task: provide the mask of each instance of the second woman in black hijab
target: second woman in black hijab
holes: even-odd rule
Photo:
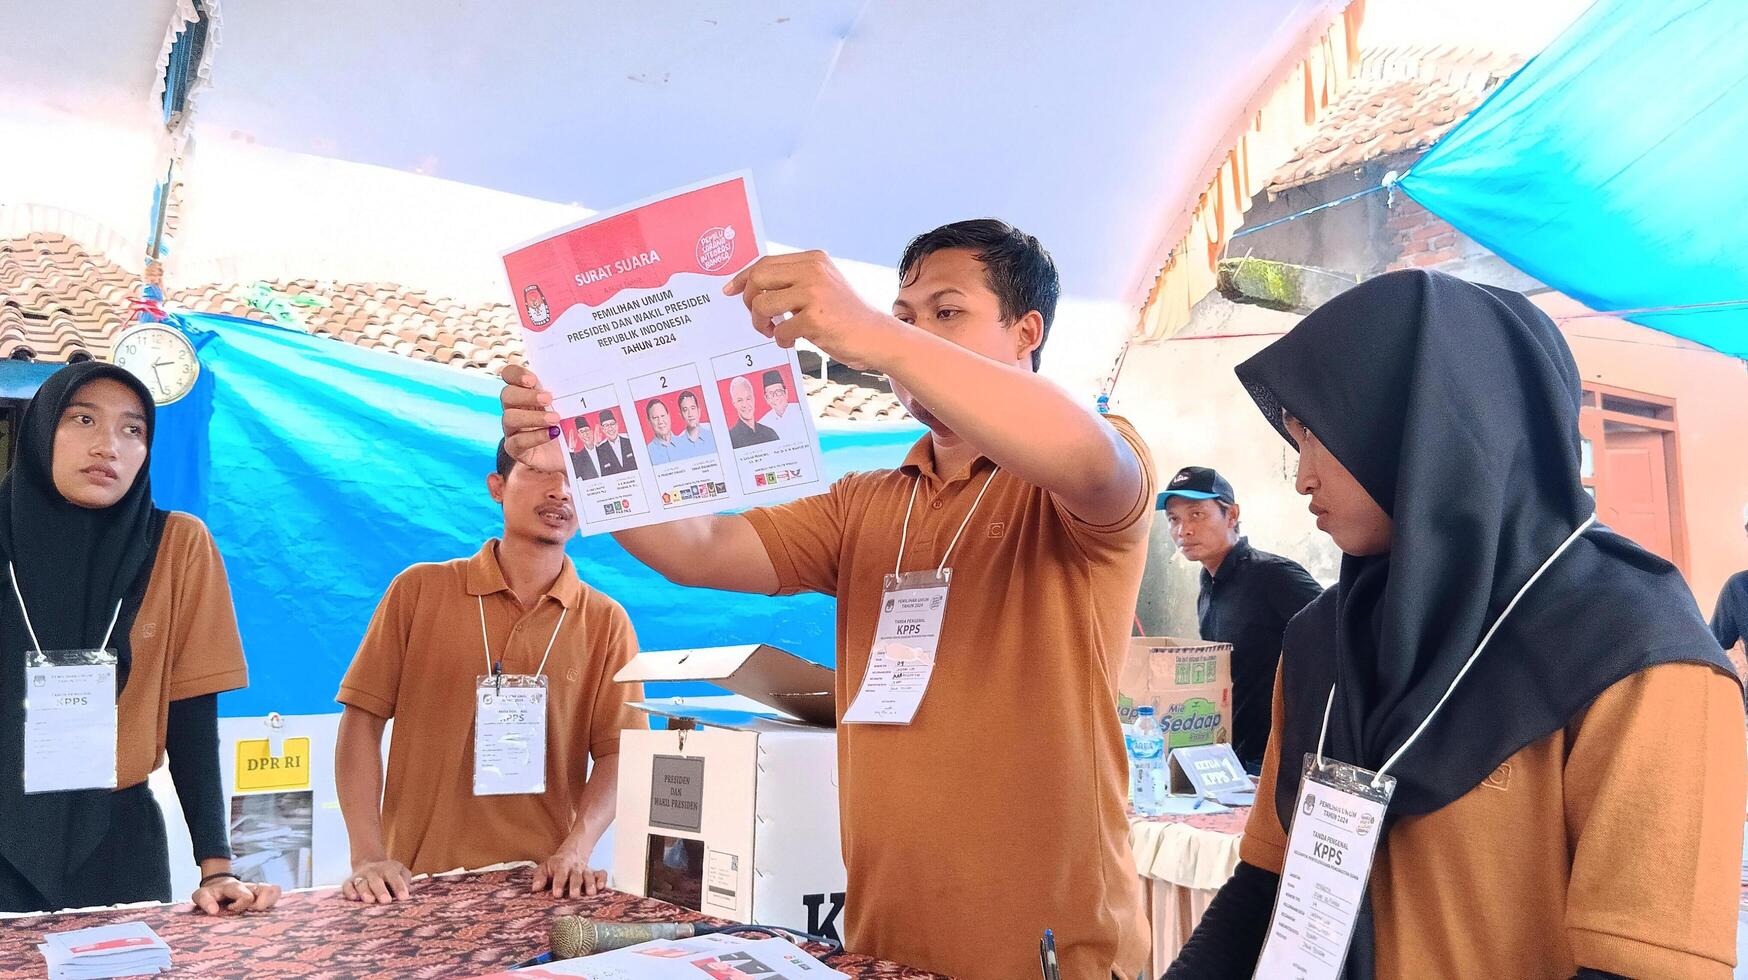
[[[122,368],[90,362],[61,369],[44,383],[22,416],[14,466],[0,484],[0,644],[0,911],[25,912],[171,899],[164,820],[145,780],[167,755],[203,879],[192,900],[204,912],[269,908],[280,895],[276,886],[245,883],[232,874],[217,753],[216,693],[244,686],[246,675],[224,568],[205,526],[188,515],[167,513],[153,506],[148,478],[155,409],[145,386]],[[77,783],[97,788],[25,792],[26,658],[32,651],[89,650],[105,645],[114,654],[117,736],[113,755],[92,762],[107,775],[113,762],[114,790],[99,781]]]
[[[1748,761],[1740,689],[1676,568],[1599,524],[1580,478],[1579,375],[1559,329],[1523,296],[1421,271],[1378,277],[1331,301],[1237,371],[1266,416],[1301,453],[1296,487],[1344,554],[1339,582],[1291,623],[1284,639],[1273,732],[1237,875],[1223,888],[1167,977],[1250,977],[1267,932],[1307,754],[1321,755],[1398,779],[1345,965],[1344,977],[1610,977],[1729,978],[1732,968]]]

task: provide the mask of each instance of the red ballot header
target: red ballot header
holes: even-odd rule
[[[106,940],[78,946],[69,947],[69,952],[75,955],[81,955],[99,952],[109,952],[117,950],[157,945],[153,937],[137,936],[131,936]]]
[[[686,273],[725,277],[733,276],[759,256],[745,181],[738,177],[603,217],[505,254],[504,262],[524,328],[541,333],[574,304],[600,308],[625,289],[660,289],[673,275]]]

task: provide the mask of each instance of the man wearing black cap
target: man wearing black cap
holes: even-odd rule
[[[1302,566],[1284,557],[1253,549],[1239,532],[1240,510],[1230,483],[1211,468],[1191,466],[1178,471],[1158,497],[1158,508],[1166,511],[1172,539],[1184,556],[1203,565],[1197,608],[1201,639],[1232,644],[1233,712],[1233,749],[1248,771],[1259,775],[1270,731],[1273,687],[1285,624],[1323,590]]]

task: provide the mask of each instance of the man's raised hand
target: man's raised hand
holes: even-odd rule
[[[551,409],[552,395],[540,387],[538,379],[530,369],[519,365],[510,365],[503,370],[502,375],[505,385],[500,394],[502,427],[506,440],[505,446],[510,455],[519,462],[538,470],[556,472],[564,470],[564,452],[559,440],[559,416]]]

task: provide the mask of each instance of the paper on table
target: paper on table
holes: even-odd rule
[[[154,975],[171,966],[169,946],[145,923],[132,922],[45,935],[44,942],[36,947],[44,955],[48,976],[54,980],[98,980],[114,977]]]
[[[1215,815],[1230,812],[1230,808],[1212,800],[1204,800],[1197,806],[1198,798],[1190,796],[1169,796],[1164,798],[1160,807],[1157,811],[1157,815],[1185,815],[1200,814]]]
[[[709,977],[755,977],[772,980],[848,980],[847,975],[829,968],[789,942],[779,938],[752,940],[734,936],[712,935],[683,940],[658,941],[592,956],[550,963],[533,970],[498,973],[473,980],[522,980],[526,978],[580,977],[589,980],[702,980]]]
[[[1246,790],[1232,790],[1215,794],[1214,799],[1218,802],[1230,807],[1253,806],[1255,800],[1256,792],[1254,788]]]
[[[763,237],[749,175],[743,173],[705,182],[553,232],[503,253],[531,364],[555,400],[581,532],[584,536],[792,499],[821,488],[824,480],[817,435],[796,357],[754,330],[742,300],[722,295],[724,285],[763,254]]]

